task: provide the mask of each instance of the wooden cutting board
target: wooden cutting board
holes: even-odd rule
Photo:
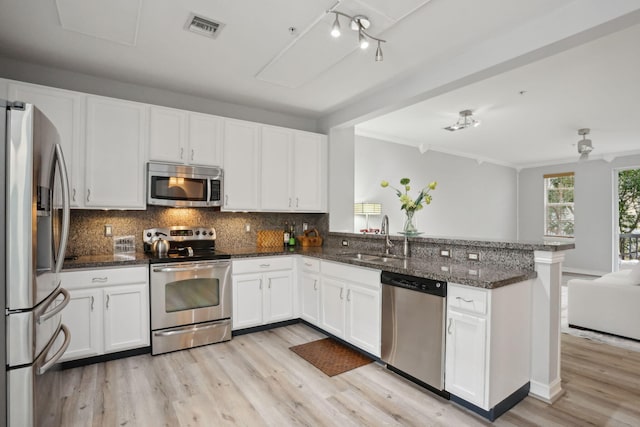
[[[257,235],[256,247],[283,247],[283,230],[258,230]]]

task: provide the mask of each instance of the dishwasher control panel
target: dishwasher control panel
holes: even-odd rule
[[[381,277],[382,284],[400,287],[407,289],[430,294],[445,297],[447,292],[447,282],[425,278],[423,278],[396,273],[383,271]]]

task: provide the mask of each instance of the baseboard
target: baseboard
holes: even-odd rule
[[[526,383],[521,387],[489,410],[483,409],[461,398],[452,394],[450,396],[450,400],[479,415],[493,422],[493,421],[512,408],[530,394],[530,383]]]
[[[530,387],[529,394],[530,396],[549,404],[553,404],[557,399],[561,397],[564,391],[561,387],[561,380],[562,379],[558,378],[549,384],[545,384],[535,381],[530,381]]]
[[[638,342],[640,342],[640,339],[614,334],[610,332],[607,332],[580,326],[569,323],[568,326],[575,329],[593,332],[604,334],[613,337],[621,338],[627,340]]]
[[[152,347],[149,346],[145,347],[112,353],[96,356],[81,359],[66,361],[61,363],[61,369],[69,369],[83,366],[91,364],[105,362],[122,358],[144,354],[150,353]]]
[[[296,324],[300,322],[300,319],[293,319],[259,326],[246,328],[232,331],[232,336],[237,336],[257,332],[268,330],[285,326]]]

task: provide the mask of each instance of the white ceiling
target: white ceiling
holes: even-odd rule
[[[110,79],[321,120],[351,109],[363,118],[389,111],[367,112],[366,102],[426,71],[456,69],[456,59],[472,53],[475,46],[486,46],[523,28],[550,45],[577,32],[577,14],[596,24],[605,22],[610,10],[640,10],[633,0],[517,0],[269,0],[20,0],[0,0],[0,56]],[[637,26],[529,65],[357,125],[357,132],[427,149],[440,150],[510,165],[534,164],[560,158],[574,158],[578,127],[592,127],[593,156],[636,150],[639,120],[633,119],[639,93],[640,50],[632,42],[640,39]],[[366,52],[356,48],[356,34],[346,29],[347,21],[342,20],[343,38],[336,40],[328,35],[334,16],[325,12],[331,8],[351,14],[364,13],[372,19],[370,34],[383,39],[384,62],[374,62],[375,43]],[[214,40],[184,30],[187,19],[194,13],[226,24]],[[440,129],[456,121],[458,110],[472,108],[484,122],[479,128],[450,133]],[[567,32],[536,26],[550,21],[566,24]],[[517,45],[508,53],[517,58]],[[407,100],[418,93],[402,93]],[[556,39],[546,37],[553,32]],[[445,84],[448,76],[439,79]]]
[[[356,128],[356,134],[416,146],[423,152],[433,150],[472,157],[479,160],[519,167],[578,160],[576,143],[580,138],[577,132],[579,128],[590,128],[594,149],[589,158],[610,158],[619,153],[640,153],[640,121],[638,117],[640,97],[640,24],[553,56],[390,113],[360,124]],[[481,126],[452,132],[442,129],[458,120],[459,111],[470,108],[481,121]]]

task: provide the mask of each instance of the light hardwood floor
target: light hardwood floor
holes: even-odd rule
[[[143,355],[63,371],[64,426],[263,426],[374,426],[391,425],[414,426],[479,426],[492,424],[459,407],[418,387],[374,363],[330,378],[290,351],[288,347],[321,338],[322,334],[301,324],[236,337],[229,342],[157,356]],[[562,334],[562,375],[565,394],[552,406],[529,397],[493,423],[498,426],[640,426],[640,354]]]

